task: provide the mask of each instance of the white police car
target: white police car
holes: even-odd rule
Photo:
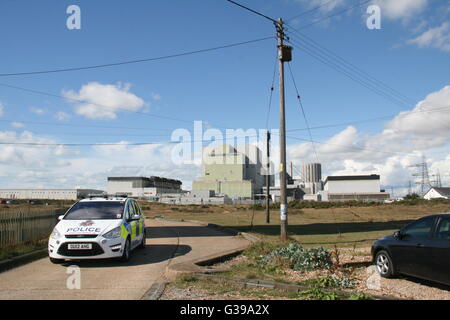
[[[48,251],[51,262],[58,263],[68,259],[93,259],[118,258],[122,261],[128,261],[130,257],[130,251],[138,247],[145,248],[145,220],[137,201],[130,198],[114,196],[93,196],[88,199],[81,200],[73,205],[64,215],[59,217],[60,221],[55,227],[49,238]]]

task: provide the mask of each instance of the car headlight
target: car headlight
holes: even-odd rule
[[[62,236],[61,235],[56,228],[54,228],[51,234],[51,238],[54,239],[58,239]]]
[[[103,235],[104,238],[111,239],[119,238],[121,235],[121,228],[119,227],[117,227],[108,232]]]

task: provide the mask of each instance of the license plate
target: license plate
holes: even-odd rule
[[[68,247],[69,250],[88,250],[92,249],[92,244],[69,244]]]

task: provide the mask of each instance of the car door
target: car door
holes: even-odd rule
[[[448,217],[445,216],[438,219],[436,229],[432,239],[433,243],[431,248],[432,252],[433,258],[430,262],[429,266],[430,270],[433,274],[433,280],[449,285],[450,285],[450,216]]]
[[[136,209],[134,204],[134,200],[130,200],[128,203],[128,208],[130,220],[129,223],[130,227],[131,239],[131,245],[133,249],[139,242],[137,238],[138,226],[138,221],[133,219],[133,218],[136,214]]]
[[[139,235],[139,244],[142,240],[142,239],[146,237],[145,230],[145,218],[140,207],[138,202],[136,200],[135,205],[137,214],[140,216],[139,225],[138,223]]]
[[[134,212],[135,214],[136,215],[140,217],[139,219],[134,221],[135,222],[136,230],[136,244],[140,244],[142,240],[143,236],[143,223],[140,208],[137,202],[138,201],[133,201]]]
[[[428,264],[432,256],[430,248],[432,244],[431,233],[433,229],[435,217],[427,217],[418,220],[404,227],[400,232],[400,238],[392,245],[392,250],[394,262],[399,272],[414,276],[427,278],[428,274]]]

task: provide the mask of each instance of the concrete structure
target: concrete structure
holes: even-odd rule
[[[450,199],[450,188],[448,187],[433,187],[424,195],[424,199],[430,200],[433,199]]]
[[[310,182],[313,183],[317,183],[322,181],[322,175],[321,164],[319,163],[306,163],[301,165],[301,176],[302,180],[306,183]]]
[[[107,190],[108,194],[126,194],[131,197],[140,198],[147,198],[160,196],[166,194],[180,193],[182,192],[181,188],[182,182],[178,180],[164,178],[153,176],[151,177],[108,177],[107,184]]]
[[[203,154],[203,178],[193,182],[193,190],[212,190],[217,194],[224,194],[233,199],[252,198],[257,194],[260,194],[265,183],[265,176],[262,169],[262,155],[260,150],[255,146],[251,145],[247,145],[239,147],[233,147],[229,145],[219,145],[205,148]],[[272,175],[271,180],[273,184],[274,179]]]
[[[146,219],[146,226],[150,228],[151,234],[147,240],[147,245],[145,249],[133,251],[132,262],[127,264],[107,263],[85,264],[81,264],[81,288],[77,290],[68,290],[67,283],[68,276],[67,268],[51,263],[48,258],[34,261],[4,272],[0,273],[0,300],[138,300],[151,298],[155,288],[161,289],[161,280],[171,276],[175,273],[175,267],[183,266],[185,270],[200,272],[207,268],[193,264],[195,262],[202,261],[243,249],[252,243],[241,236],[235,236],[221,230],[190,222],[169,221],[161,219]],[[131,309],[123,310],[132,314]]]
[[[297,200],[302,200],[304,196],[308,190],[305,191],[305,185],[300,180],[296,180],[292,178],[288,173],[286,178],[287,182],[287,189],[286,189],[288,201]],[[280,186],[275,186],[271,185],[270,188],[270,193],[272,202],[280,202]],[[266,188],[265,186],[261,189],[264,196],[266,193]]]
[[[322,197],[320,193],[316,193],[318,194],[306,194],[303,196],[303,200],[306,201],[321,201],[322,199]]]
[[[105,192],[101,190],[89,189],[0,189],[0,199],[30,199],[53,200],[74,200],[81,199],[86,197],[90,194],[100,194]]]
[[[380,176],[375,174],[371,175],[340,176],[329,176],[324,183],[324,191],[318,193],[322,196],[322,201],[347,201],[351,200],[360,201],[383,201],[390,198],[390,195],[380,189]]]
[[[232,204],[232,200],[228,196],[224,195],[216,195],[213,190],[194,190],[189,192],[176,194],[167,194],[158,199],[159,202],[169,204],[187,205],[192,204],[200,204],[198,205],[207,204]]]

